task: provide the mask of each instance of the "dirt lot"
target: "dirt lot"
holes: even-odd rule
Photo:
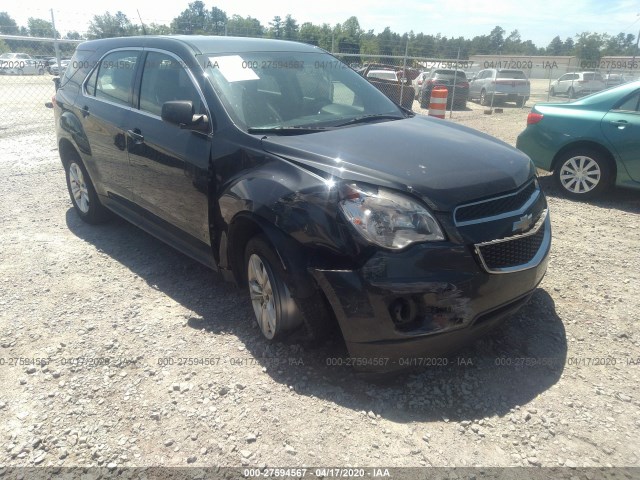
[[[575,467],[640,466],[640,330],[639,193],[619,190],[600,201],[582,204],[559,198],[547,178],[541,179],[549,200],[554,236],[549,271],[529,304],[494,333],[448,359],[448,365],[408,375],[382,385],[357,376],[347,367],[328,366],[332,359],[346,354],[338,339],[312,351],[295,344],[266,345],[255,326],[247,294],[225,283],[216,275],[122,220],[97,227],[82,224],[71,208],[56,147],[51,111],[5,108],[0,113],[0,386],[0,466],[100,466],[114,469],[131,466],[528,466],[559,466],[576,478],[600,478]],[[484,115],[483,108],[471,102],[467,111],[454,112],[452,120],[479,129],[512,143],[524,126],[528,110],[505,106],[503,114]]]

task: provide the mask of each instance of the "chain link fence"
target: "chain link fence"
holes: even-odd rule
[[[45,106],[45,102],[50,102],[55,92],[55,85],[53,79],[62,74],[79,41],[44,39],[40,38],[0,35],[0,39],[6,43],[11,51],[0,54],[0,123],[10,128],[25,124],[36,124],[53,122],[49,111]]]
[[[498,108],[526,108],[543,101],[565,102],[589,93],[631,81],[640,79],[640,57],[605,57],[597,61],[585,61],[573,56],[539,56],[487,54],[462,58],[459,49],[430,57],[384,54],[366,54],[352,49],[350,53],[340,52],[333,54],[359,73],[395,102],[420,113],[428,114],[431,90],[443,85],[448,89],[447,106],[449,118],[459,112],[480,116]],[[8,35],[0,35],[10,51],[0,56],[0,121],[9,125],[22,121],[35,122],[51,122],[51,116],[47,114],[44,104],[51,100],[55,90],[53,78],[62,73],[80,40],[58,40]],[[393,51],[410,51],[411,44],[398,42]],[[511,73],[495,73],[494,70],[505,70]]]

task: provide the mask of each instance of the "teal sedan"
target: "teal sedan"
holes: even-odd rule
[[[541,103],[534,105],[528,116],[526,129],[518,136],[516,147],[531,157],[537,168],[552,172],[556,183],[567,196],[579,199],[591,198],[600,194],[613,185],[640,188],[640,80],[593,94],[570,103]]]

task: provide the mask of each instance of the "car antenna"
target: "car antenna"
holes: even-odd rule
[[[147,36],[146,28],[143,22],[140,14],[138,9],[135,11],[137,11],[142,28],[143,32],[143,35]]]

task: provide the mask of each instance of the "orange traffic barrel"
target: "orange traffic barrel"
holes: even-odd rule
[[[433,116],[439,118],[445,118],[446,110],[446,106],[448,94],[448,89],[444,86],[435,86],[431,92],[429,110],[428,116]]]

